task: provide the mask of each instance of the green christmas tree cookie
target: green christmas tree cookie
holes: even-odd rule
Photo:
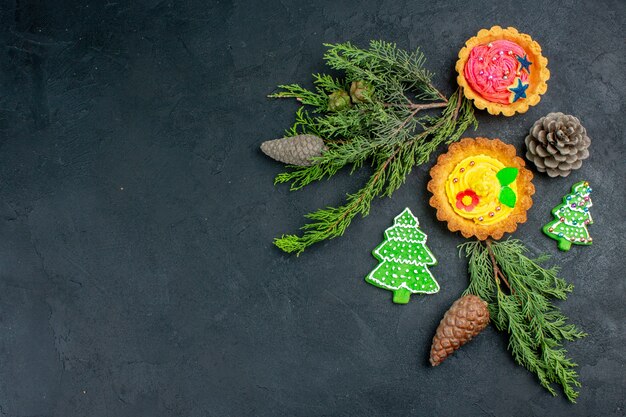
[[[380,263],[365,279],[369,283],[377,287],[393,291],[393,303],[408,304],[411,294],[418,293],[432,294],[439,291],[439,285],[426,266],[438,264],[435,258],[426,245],[426,235],[420,230],[417,219],[407,207],[402,213],[395,217],[393,226],[385,230],[385,240],[372,252],[374,256]]]
[[[563,197],[563,203],[553,209],[551,212],[556,219],[543,227],[543,232],[550,238],[557,240],[559,249],[563,251],[568,251],[572,244],[581,245],[592,245],[592,240],[587,229],[587,225],[593,223],[589,209],[593,204],[590,198],[591,189],[588,182],[584,181],[572,185],[571,193]]]

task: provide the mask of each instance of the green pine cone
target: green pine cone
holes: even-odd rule
[[[350,89],[350,95],[352,100],[355,104],[369,102],[374,91],[374,89],[372,85],[362,80],[357,81],[352,81]]]
[[[350,95],[346,91],[342,90],[338,90],[329,95],[328,111],[333,112],[337,112],[343,110],[352,106],[352,103],[350,99]]]

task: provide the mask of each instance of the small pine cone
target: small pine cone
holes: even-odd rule
[[[351,98],[349,93],[343,90],[338,90],[329,95],[328,107],[328,111],[333,112],[337,112],[348,108],[352,106]]]
[[[321,156],[327,149],[322,139],[314,135],[299,135],[291,137],[276,139],[263,142],[260,147],[262,151],[268,156],[276,160],[287,164],[301,166],[309,166],[313,163],[312,158]]]
[[[450,355],[486,328],[489,322],[489,314],[486,302],[477,296],[473,295],[466,295],[456,300],[445,314],[438,327],[432,343],[430,354],[430,362],[432,366],[437,366]]]
[[[551,177],[561,176],[565,177],[569,175],[571,171],[580,168],[584,159],[588,158],[591,139],[587,135],[586,130],[575,116],[559,113],[550,113],[535,122],[525,140],[527,148],[526,158],[533,162],[536,166],[538,171],[545,172]]]
[[[369,102],[374,91],[373,86],[370,84],[362,80],[360,80],[351,82],[350,95],[352,102],[356,104]]]

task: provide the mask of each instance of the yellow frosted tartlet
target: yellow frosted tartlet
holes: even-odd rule
[[[505,232],[511,233],[516,230],[517,224],[526,222],[526,212],[532,205],[531,197],[535,191],[531,181],[532,173],[524,168],[525,164],[523,160],[516,156],[515,148],[497,139],[475,138],[465,138],[458,142],[450,145],[447,153],[440,155],[435,166],[430,169],[431,179],[426,187],[433,194],[429,202],[437,211],[437,218],[442,221],[446,221],[450,231],[460,231],[465,238],[475,236],[482,241],[488,238],[500,239]]]
[[[528,35],[520,33],[513,27],[504,29],[499,26],[495,26],[488,30],[482,28],[476,36],[469,39],[459,53],[459,58],[456,64],[457,81],[467,99],[473,100],[475,106],[480,109],[486,109],[490,114],[510,116],[527,111],[529,107],[539,103],[541,95],[547,91],[547,80],[551,77],[547,66],[548,60],[541,55],[541,46]]]

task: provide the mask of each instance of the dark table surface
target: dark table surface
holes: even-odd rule
[[[621,1],[433,2],[429,1],[295,2],[216,2],[197,0],[76,1],[4,0],[0,9],[2,57],[0,68],[0,416],[541,416],[625,416],[625,161],[625,3]],[[367,173],[345,174],[297,193],[271,183],[282,166],[259,153],[261,141],[279,136],[291,124],[296,103],[266,99],[279,83],[309,82],[311,73],[323,70],[323,42],[351,41],[364,47],[370,39],[390,40],[405,48],[422,47],[437,83],[447,93],[453,92],[455,55],[468,37],[495,24],[518,27],[542,44],[552,74],[545,98],[527,113],[506,119],[478,112],[479,129],[466,135],[499,137],[523,151],[523,138],[535,119],[553,110],[579,115],[592,138],[591,158],[567,179],[534,178],[537,193],[527,222],[514,233],[534,251],[551,253],[576,289],[561,309],[590,336],[566,346],[579,368],[583,386],[577,406],[540,388],[535,376],[513,362],[505,337],[491,327],[438,368],[430,368],[427,359],[431,338],[442,315],[467,285],[466,261],[455,255],[463,237],[448,232],[428,205],[425,186],[433,160],[413,171],[407,182],[391,199],[376,200],[369,218],[357,219],[342,238],[316,245],[299,257],[284,255],[271,244],[274,236],[298,230],[307,211],[335,204],[365,181]],[[408,206],[417,215],[440,264],[432,269],[443,288],[436,296],[414,296],[407,306],[392,305],[390,293],[366,284],[362,278],[377,264],[371,253],[395,215]],[[571,184],[584,178],[593,186],[594,245],[558,253],[555,243],[539,231]]]

